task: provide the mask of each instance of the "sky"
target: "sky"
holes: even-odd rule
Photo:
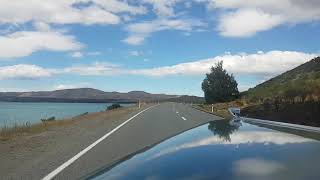
[[[314,0],[202,0],[64,0],[0,0],[0,91],[36,91],[88,87],[95,88],[106,91],[128,92],[134,90],[141,90],[153,93],[181,94],[204,96],[200,86],[207,72],[219,61],[223,61],[225,69],[237,79],[239,91],[243,91],[312,59],[320,54],[320,0]]]

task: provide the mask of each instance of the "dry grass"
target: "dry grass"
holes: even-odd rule
[[[30,125],[29,123],[22,124],[16,124],[13,126],[5,126],[0,128],[0,140],[5,141],[21,135],[31,134],[35,134],[40,133],[46,131],[50,128],[56,126],[67,125],[72,123],[74,121],[71,119],[66,119],[62,120],[59,120],[47,122],[42,122]]]
[[[195,105],[194,107],[196,108],[212,114],[228,119],[232,117],[228,111],[228,108],[231,107],[235,107],[244,108],[250,105],[247,102],[239,100],[235,100],[237,101],[233,101],[224,103],[217,103],[213,104],[213,113],[212,110],[212,105],[207,104],[203,104]]]
[[[0,141],[5,141],[13,139],[16,137],[21,136],[32,134],[36,134],[44,132],[49,130],[55,127],[69,126],[74,124],[75,122],[80,121],[86,120],[94,118],[102,118],[111,117],[117,114],[125,112],[129,112],[130,109],[135,108],[136,108],[136,106],[130,107],[121,108],[102,112],[98,112],[86,114],[80,116],[76,116],[72,118],[43,122],[36,123],[31,125],[30,123],[20,124],[16,124],[13,126],[5,126],[0,128]],[[144,107],[145,107],[150,105],[144,105]]]

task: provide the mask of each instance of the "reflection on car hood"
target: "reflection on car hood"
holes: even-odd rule
[[[241,122],[233,123],[223,120],[219,121],[214,121],[183,133],[167,140],[155,146],[150,149],[138,154],[127,160],[120,163],[114,167],[103,170],[96,174],[90,178],[97,179],[320,179],[320,173],[318,164],[320,161],[320,141],[292,134],[288,130],[284,132],[261,127]]]

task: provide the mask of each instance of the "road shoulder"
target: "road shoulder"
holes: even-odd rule
[[[7,179],[21,179],[22,177],[25,179],[38,179],[44,176],[83,149],[99,138],[119,125],[138,112],[147,107],[148,106],[138,109],[137,107],[123,108],[106,112],[102,112],[94,113],[79,117],[65,120],[70,122],[66,123],[62,123],[58,126],[54,126],[50,127],[45,131],[38,133],[25,134],[6,141],[0,141],[0,158],[1,156],[0,170],[2,178]]]

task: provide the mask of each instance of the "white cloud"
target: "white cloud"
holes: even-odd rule
[[[16,23],[25,23],[33,21],[38,22],[52,23],[59,24],[74,24],[74,23],[90,25],[91,24],[118,24],[120,21],[120,19],[116,13],[129,13],[134,15],[138,14],[142,14],[146,13],[146,9],[141,6],[135,6],[129,5],[126,1],[110,0],[54,0],[56,1],[48,0],[4,0],[0,2],[0,24],[3,23],[15,24]]]
[[[64,69],[59,71],[61,73],[68,73],[82,75],[113,75],[120,74],[124,71],[119,67],[121,66],[104,62],[96,62],[91,65],[77,65],[70,67]]]
[[[167,30],[174,30],[191,31],[193,28],[206,26],[207,25],[199,20],[191,19],[157,19],[153,21],[149,21],[138,23],[130,24],[127,28],[128,31],[132,33],[141,34],[147,34],[158,31]]]
[[[102,53],[98,51],[86,52],[78,51],[76,51],[69,54],[69,55],[74,58],[81,58],[85,56],[97,56],[102,54]]]
[[[151,7],[157,16],[156,20],[137,23],[129,25],[127,29],[129,33],[127,38],[122,41],[132,45],[139,45],[153,32],[165,30],[172,30],[191,31],[183,29],[187,26],[191,29],[195,28],[197,20],[191,17],[185,18],[181,18],[181,16],[192,14],[188,12],[190,6],[192,2],[206,3],[208,8],[214,10],[218,9],[221,14],[218,18],[218,24],[216,28],[221,35],[229,37],[246,37],[251,36],[259,32],[268,30],[281,25],[288,25],[316,21],[320,21],[320,5],[319,0],[271,0],[267,1],[255,0],[195,0],[191,1],[177,0],[143,0],[141,1],[117,0],[22,0],[2,0],[0,3],[0,24],[15,25],[30,23],[34,23],[34,27],[39,31],[50,31],[50,25],[63,24],[78,24],[89,25],[98,24],[103,25],[114,24],[118,24],[122,21],[131,21],[137,15],[142,15],[148,13],[147,7]],[[194,29],[197,31],[205,29]],[[179,2],[181,6],[177,8]],[[191,18],[194,22],[189,22]]]
[[[156,19],[156,20],[137,23],[129,24],[126,28],[130,35],[124,40],[123,41],[129,44],[134,45],[139,45],[143,42],[146,37],[150,36],[150,34],[155,32],[167,30],[174,30],[185,31],[189,32],[195,29],[207,26],[207,24],[199,20],[193,19]]]
[[[219,22],[218,29],[221,35],[231,37],[245,37],[253,35],[258,32],[268,30],[280,25],[286,25],[316,21],[320,20],[320,1],[316,0],[305,1],[303,0],[270,0],[266,1],[256,0],[196,0],[199,2],[207,2],[208,6],[208,9],[218,9],[222,10],[222,14],[218,22]]]
[[[42,50],[57,51],[69,51],[81,49],[84,45],[76,41],[74,37],[70,35],[66,35],[59,32],[47,31],[49,32],[39,31],[19,31],[8,35],[0,36],[0,58],[13,58],[27,56],[34,52]]]
[[[66,19],[66,23],[84,23],[85,25],[100,24],[117,24],[120,22],[120,18],[117,16],[109,12],[104,10],[101,8],[97,6],[91,6],[82,10],[81,11],[81,16],[79,13],[79,17],[74,19],[70,19],[71,20],[72,21],[68,22],[69,19],[68,19]]]
[[[186,75],[190,76],[197,75],[204,75],[209,72],[210,68],[215,65],[219,61],[224,61],[224,66],[228,72],[235,74],[236,76],[243,75],[255,76],[261,79],[270,78],[293,68],[312,59],[318,55],[316,54],[310,54],[301,52],[289,51],[272,51],[266,52],[258,51],[257,53],[251,54],[242,53],[236,54],[226,54],[207,59],[173,65],[171,66],[165,66],[153,68],[141,69],[128,69],[118,65],[106,63],[97,62],[91,65],[84,65],[67,68],[62,72],[67,73],[71,73],[83,75],[138,75],[151,76],[158,77],[174,75]],[[251,84],[249,85],[243,85],[242,89],[247,89]]]
[[[95,3],[102,6],[105,10],[115,13],[120,13],[127,12],[135,15],[138,14],[143,14],[147,13],[147,9],[143,6],[133,6],[129,5],[126,1],[112,0],[91,0]]]
[[[252,9],[248,10],[241,10],[224,14],[219,20],[218,30],[219,30],[221,35],[231,37],[246,37],[254,35],[257,32],[268,30],[282,23],[283,21],[282,17],[278,15],[274,15],[265,13],[261,11],[255,10],[250,10]]]
[[[181,1],[182,0],[143,0],[144,3],[147,3],[152,5],[153,6],[153,10],[158,16],[162,17],[166,17],[173,16],[175,15],[174,11],[174,7],[176,4],[177,3]]]
[[[121,66],[110,63],[104,62],[96,62],[92,64],[75,65],[68,67],[59,69],[55,69],[45,68],[35,65],[24,64],[20,64],[9,66],[4,66],[0,67],[0,80],[3,79],[36,79],[41,78],[50,77],[54,75],[65,74],[72,74],[86,76],[110,76],[114,75],[125,74],[129,72],[121,68]],[[77,84],[80,85],[87,85],[85,84]]]
[[[132,35],[128,37],[123,40],[123,42],[124,42],[131,45],[138,45],[142,44],[145,38],[145,36],[137,35]]]
[[[185,75],[203,75],[209,71],[210,67],[215,65],[216,62],[220,61],[224,61],[224,66],[228,72],[238,75],[273,76],[277,75],[293,68],[299,65],[308,61],[317,56],[317,54],[311,54],[299,52],[291,51],[270,51],[268,52],[260,52],[253,54],[226,54],[221,56],[217,56],[212,58],[174,65],[147,69],[132,70],[132,74],[141,74],[151,76],[155,76],[178,75],[178,74]]]
[[[46,23],[42,22],[34,22],[33,25],[34,26],[36,30],[41,31],[50,31],[51,29],[50,25]]]
[[[75,65],[61,69],[46,69],[33,65],[18,65],[6,67],[1,67],[2,70],[1,75],[1,79],[12,78],[16,77],[21,78],[25,77],[28,78],[38,76],[29,73],[29,69],[36,70],[40,73],[39,77],[46,77],[55,74],[72,74],[86,76],[105,76],[128,75],[138,75],[156,77],[160,77],[173,75],[194,76],[203,76],[210,71],[210,67],[214,66],[217,62],[222,60],[224,62],[224,66],[227,71],[236,75],[236,77],[244,75],[247,76],[255,77],[259,80],[264,80],[275,76],[310,60],[319,54],[310,54],[301,52],[289,51],[275,51],[263,52],[259,51],[259,52],[252,54],[238,53],[240,54],[226,54],[207,59],[167,66],[143,69],[129,69],[120,65],[104,62],[97,62],[90,64]],[[256,84],[243,84],[238,87],[242,90],[246,90]],[[8,68],[18,69],[17,74],[9,73],[7,76]],[[27,67],[26,72],[24,72],[24,67]],[[150,61],[146,59],[145,61]]]
[[[182,144],[176,147],[170,147],[162,150],[155,154],[150,158],[148,160],[154,159],[165,155],[174,153],[181,150],[204,146],[225,145],[238,145],[242,144],[250,146],[250,144],[262,144],[267,146],[271,144],[279,145],[292,144],[296,144],[314,142],[316,141],[314,140],[280,132],[262,131],[248,131],[250,132],[242,131],[236,131],[230,135],[231,141],[226,141],[218,136],[212,136],[200,139],[195,140],[195,141]]]
[[[53,87],[54,90],[68,89],[81,88],[86,88],[91,86],[91,84],[86,82],[80,82],[82,83],[70,84],[59,84]]]
[[[233,172],[234,170],[236,174],[239,174],[246,177],[246,179],[268,177],[271,175],[278,173],[283,172],[286,170],[286,166],[282,164],[279,162],[273,160],[269,160],[258,158],[244,158],[246,159],[241,159],[233,163]]]
[[[48,77],[52,76],[52,72],[51,74],[50,70],[34,65],[22,64],[17,64],[19,65],[6,66],[0,67],[0,79],[35,79],[44,77]]]
[[[71,57],[76,58],[82,58],[84,56],[82,52],[78,51],[76,52],[74,52],[70,54]]]

